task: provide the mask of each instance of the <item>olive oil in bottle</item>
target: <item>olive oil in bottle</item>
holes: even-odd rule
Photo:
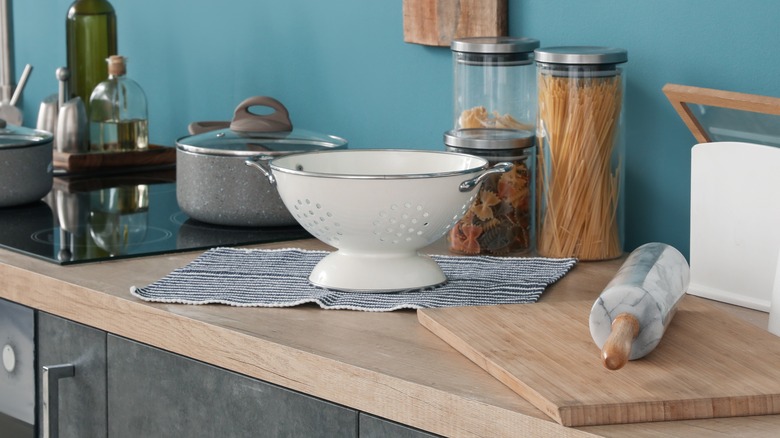
[[[145,150],[149,148],[148,129],[147,104],[146,97],[141,87],[134,81],[126,76],[126,58],[119,56],[111,56],[108,60],[108,79],[102,82],[95,87],[90,99],[90,152],[112,152]]]
[[[96,85],[107,78],[107,67],[105,61],[109,56],[117,54],[117,22],[114,7],[106,0],[77,0],[69,8],[66,21],[67,65],[71,74],[69,82],[71,97],[79,96],[84,103],[88,104],[91,93]]]
[[[97,152],[127,151],[148,149],[148,121],[137,119],[135,120],[119,120],[121,121],[109,120],[96,122],[92,122],[90,127],[91,139],[91,151]]]

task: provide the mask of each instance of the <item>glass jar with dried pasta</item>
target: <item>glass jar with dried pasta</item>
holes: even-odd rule
[[[623,217],[624,145],[622,139],[622,121],[625,74],[620,65],[627,61],[627,51],[617,48],[577,46],[536,49],[535,54],[537,69],[538,101],[537,138],[538,147],[537,170],[537,250],[540,255],[551,257],[576,257],[582,260],[604,260],[619,257],[623,251]]]
[[[452,40],[451,47],[453,55],[454,113],[454,129],[487,128],[533,130],[536,122],[536,75],[533,56],[533,51],[540,45],[538,40],[524,37],[475,37]]]
[[[450,231],[448,237],[449,247],[452,252],[463,254],[518,255],[527,253],[534,248],[534,182],[535,138],[532,131],[503,129],[475,128],[448,131],[444,135],[444,141],[448,151],[466,153],[487,159],[491,165],[501,162],[510,162],[514,164],[513,169],[505,173],[492,175],[483,182],[476,199],[464,216]]]

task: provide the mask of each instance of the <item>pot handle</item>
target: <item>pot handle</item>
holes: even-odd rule
[[[249,166],[257,169],[266,176],[269,182],[272,186],[276,186],[276,179],[269,165],[269,161],[274,157],[267,155],[260,155],[258,156],[254,156],[244,161],[244,163]]]
[[[496,164],[491,168],[487,169],[487,170],[476,177],[462,182],[459,186],[459,190],[462,192],[468,192],[472,190],[476,187],[490,175],[496,173],[504,173],[509,171],[514,168],[514,164],[510,162],[501,162]]]
[[[198,122],[193,122],[188,125],[188,131],[190,135],[194,135],[210,131],[221,129],[226,129],[230,127],[230,122],[226,121],[202,121]]]
[[[274,98],[266,96],[256,96],[243,100],[236,109],[232,120],[229,126],[231,130],[239,132],[287,132],[292,131],[293,127],[289,117],[289,113],[283,104]],[[275,111],[267,115],[257,114],[250,112],[249,108],[255,106],[263,106],[271,108]]]

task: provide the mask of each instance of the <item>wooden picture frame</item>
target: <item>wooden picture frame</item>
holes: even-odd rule
[[[666,84],[662,90],[686,125],[699,143],[706,143],[714,141],[708,130],[696,116],[691,109],[690,104],[722,108],[739,111],[780,116],[780,98],[720,90],[673,84]]]

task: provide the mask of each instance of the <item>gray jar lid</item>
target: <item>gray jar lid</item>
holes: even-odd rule
[[[470,38],[462,38],[453,40],[451,44],[451,50],[457,52],[496,54],[506,54],[532,52],[540,46],[540,42],[536,39],[521,37],[472,37]]]
[[[484,150],[498,150],[523,149],[534,146],[535,142],[535,135],[531,131],[507,129],[475,128],[461,129],[451,130],[444,133],[444,143],[448,146],[458,148]]]
[[[536,49],[534,53],[537,62],[559,64],[586,65],[615,64],[628,62],[626,49],[608,47],[588,46],[561,46],[559,47],[553,47]]]

